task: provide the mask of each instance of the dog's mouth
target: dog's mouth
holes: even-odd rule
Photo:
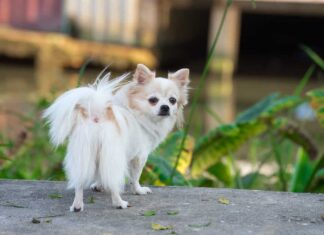
[[[170,112],[159,112],[158,116],[170,116]]]

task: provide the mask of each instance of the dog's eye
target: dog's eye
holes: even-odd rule
[[[172,104],[175,104],[177,100],[175,99],[177,98],[172,97],[168,99],[170,100],[168,101]]]
[[[156,97],[152,97],[148,99],[148,100],[150,104],[155,105],[157,102],[158,104],[159,99]]]

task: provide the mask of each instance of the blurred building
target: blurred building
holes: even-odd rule
[[[225,6],[226,0],[204,0],[200,1],[190,0],[0,0],[0,25],[8,25],[15,28],[45,32],[58,32],[75,38],[108,43],[114,43],[139,47],[154,48],[161,64],[176,67],[179,59],[185,61],[190,59],[190,64],[198,63],[205,58],[207,49],[216,31]],[[253,62],[260,62],[256,57],[259,49],[263,52],[258,55],[270,54],[280,50],[284,53],[295,47],[297,43],[304,43],[315,44],[316,48],[321,49],[322,36],[321,29],[324,12],[324,0],[257,0],[254,8],[251,0],[234,0],[232,6],[229,11],[217,50],[218,56],[228,57],[243,72],[254,56]],[[314,33],[318,36],[310,35]],[[295,32],[300,31],[299,35]]]
[[[158,13],[159,1],[151,0],[49,0],[0,0],[0,24],[5,25],[9,25],[16,28],[31,30],[50,32],[58,32],[70,35],[77,38],[104,42],[111,42],[135,45],[152,46],[156,39],[156,28]]]
[[[217,30],[226,4],[226,0],[54,0],[0,0],[0,27],[0,42],[0,57],[4,55],[11,58],[34,58],[35,76],[39,88],[45,92],[65,74],[65,68],[79,68],[88,57],[93,57],[95,64],[108,64],[113,63],[111,67],[129,71],[136,63],[144,63],[162,70],[172,70],[188,66],[193,72],[194,88],[205,63],[208,49]],[[257,0],[254,7],[251,0],[233,0],[217,45],[217,49],[211,65],[211,71],[201,103],[202,113],[206,104],[227,121],[232,120],[236,110],[249,105],[274,90],[289,93],[312,62],[300,48],[300,44],[308,45],[320,54],[324,55],[324,0]],[[216,125],[215,121],[206,114],[205,123],[207,129]]]
[[[64,4],[63,0],[0,0],[0,24],[5,25],[9,25],[16,28],[34,30],[41,31],[56,32],[60,32],[62,28],[62,12]]]

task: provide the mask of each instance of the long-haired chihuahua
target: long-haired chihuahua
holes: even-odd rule
[[[132,80],[126,84],[127,74],[109,81],[110,74],[97,78],[95,82],[89,86],[76,88],[63,93],[44,113],[44,117],[48,120],[50,127],[50,135],[52,143],[56,146],[63,144],[68,138],[67,154],[63,163],[68,180],[68,188],[75,188],[75,197],[70,210],[75,212],[84,210],[83,195],[83,189],[91,186],[97,189],[102,188],[106,191],[111,191],[112,204],[118,208],[128,208],[128,202],[123,200],[120,195],[123,190],[126,176],[130,180],[132,191],[137,194],[147,194],[152,192],[150,188],[141,186],[139,182],[142,170],[150,153],[161,143],[176,124],[181,126],[183,122],[183,108],[187,103],[187,95],[189,80],[189,69],[180,69],[174,73],[170,73],[167,78],[158,77],[144,65],[138,64]]]

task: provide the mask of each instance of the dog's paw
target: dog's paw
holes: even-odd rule
[[[71,207],[70,206],[70,211],[73,212],[79,212],[84,210],[84,203],[82,203],[84,202],[80,203],[76,204],[78,203],[73,203]]]
[[[127,209],[125,208],[129,207],[129,205],[127,201],[122,200],[117,203],[114,203],[114,206],[118,209]]]
[[[134,191],[136,192],[134,193],[140,195],[151,194],[152,192],[152,190],[148,187],[137,187]]]
[[[97,192],[102,192],[103,190],[102,186],[101,186],[96,183],[95,183],[90,186],[90,187],[92,191]]]

